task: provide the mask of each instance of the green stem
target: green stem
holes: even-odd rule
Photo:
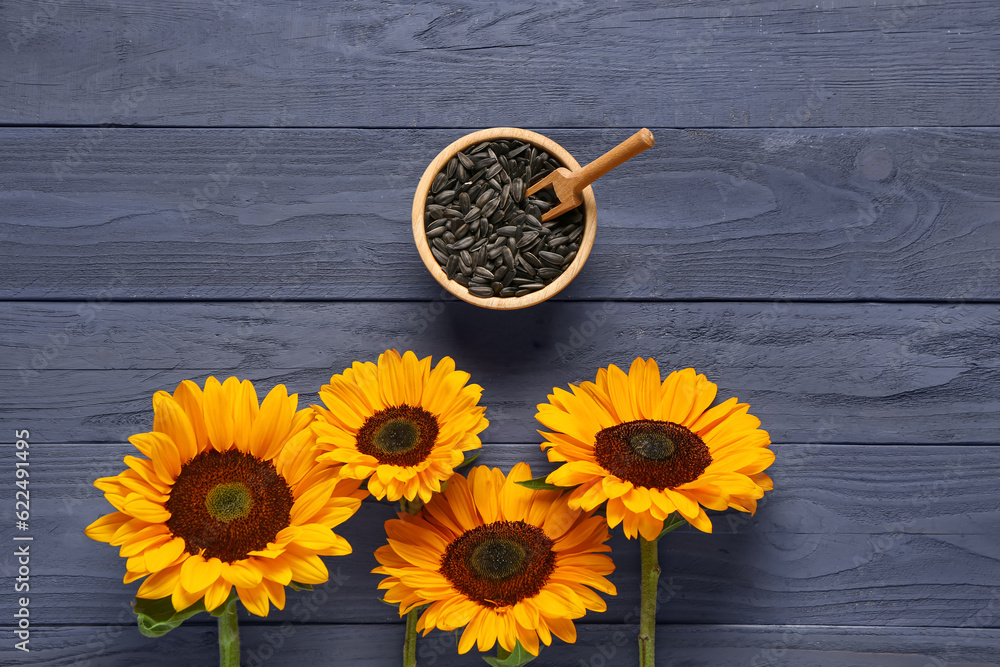
[[[240,667],[240,645],[237,612],[238,600],[234,598],[226,604],[225,609],[222,614],[218,616],[218,624],[220,659],[220,667]]]
[[[416,667],[416,651],[417,637],[416,626],[419,615],[419,611],[415,608],[407,614],[406,629],[403,653],[403,667]]]
[[[639,536],[641,563],[640,581],[641,589],[640,624],[638,640],[639,648],[639,667],[655,667],[655,658],[656,602],[658,581],[661,570],[658,560],[657,546],[658,540],[648,541]]]
[[[419,608],[414,608],[406,615],[406,627],[404,639],[403,656],[403,667],[416,667],[417,622],[419,617]],[[403,497],[400,501],[401,511],[416,515],[424,504],[419,497],[411,501]]]

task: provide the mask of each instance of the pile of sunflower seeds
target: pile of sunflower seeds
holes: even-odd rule
[[[528,199],[524,194],[532,184],[563,165],[538,147],[515,140],[496,140],[481,143],[457,154],[433,180],[425,209],[425,229],[431,251],[450,279],[468,288],[470,294],[479,297],[518,297],[540,290],[559,276],[575,260],[584,228],[583,205],[547,222],[541,223],[542,214],[558,203],[549,189],[541,190]]]

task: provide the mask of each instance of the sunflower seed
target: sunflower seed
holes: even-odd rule
[[[435,194],[440,191],[448,180],[448,176],[444,172],[439,172],[436,176],[432,182],[431,188],[431,192]]]
[[[434,199],[435,203],[444,205],[449,203],[455,198],[456,192],[453,190],[445,190],[435,195]]]
[[[432,180],[425,206],[425,231],[436,260],[444,266],[449,277],[464,285],[496,295],[510,296],[514,292],[530,292],[559,276],[576,255],[583,230],[582,206],[546,223],[540,222],[541,214],[556,205],[556,198],[550,188],[525,196],[527,186],[562,166],[546,152],[522,141],[501,139],[481,143],[456,153]]]
[[[506,246],[504,246],[502,252],[503,259],[504,263],[509,269],[513,270],[515,267],[515,259],[510,249]]]
[[[475,296],[484,298],[493,296],[493,289],[490,287],[474,285],[469,287],[469,293]]]
[[[459,162],[468,170],[472,170],[474,167],[474,162],[464,153],[459,151],[456,156]]]
[[[542,264],[538,257],[533,254],[529,252],[525,252],[521,255],[526,262],[536,269],[541,267]]]
[[[556,253],[545,251],[539,251],[537,254],[538,258],[546,262],[555,266],[561,265],[565,257]]]
[[[450,255],[446,264],[446,271],[447,275],[451,280],[459,270],[459,266],[460,262],[457,256],[453,255]]]
[[[454,251],[458,251],[463,250],[471,246],[475,241],[475,239],[471,237],[467,237],[459,241],[451,244],[448,249]]]
[[[514,148],[510,150],[507,154],[508,160],[516,157],[530,147],[530,144],[522,143],[521,145]]]
[[[482,208],[482,216],[489,218],[496,211],[498,206],[499,206],[500,200],[499,196],[496,196],[485,204]]]
[[[517,247],[522,249],[527,247],[534,243],[538,236],[537,232],[531,231],[523,234],[521,239],[517,243]],[[455,235],[460,236],[459,233]]]

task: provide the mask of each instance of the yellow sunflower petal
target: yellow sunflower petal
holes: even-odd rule
[[[217,558],[211,558],[207,560],[200,555],[193,555],[184,561],[181,566],[181,585],[190,592],[203,592],[220,578],[222,570],[222,562]]]
[[[203,393],[200,387],[190,380],[183,380],[174,391],[173,398],[181,407],[188,418],[194,432],[197,445],[197,452],[205,451],[208,446],[208,439],[203,410]]]
[[[172,595],[173,589],[179,585],[180,569],[179,565],[151,573],[143,582],[138,589],[136,596],[141,598],[154,600],[163,598]]]
[[[228,597],[232,588],[232,584],[225,580],[220,578],[210,585],[205,592],[204,601],[207,610],[212,611],[218,608]]]
[[[215,377],[209,377],[206,382],[203,394],[203,408],[208,439],[216,451],[227,451],[234,443],[235,431],[233,408],[223,387]]]
[[[253,614],[262,617],[267,616],[269,609],[269,600],[266,588],[262,586],[258,586],[253,588],[244,588],[236,586],[237,593],[241,601],[248,611]]]
[[[178,464],[186,463],[198,453],[199,449],[197,437],[190,419],[181,405],[168,392],[160,391],[155,394],[153,399],[154,413],[154,431],[165,434],[175,446],[178,458]]]
[[[133,518],[121,512],[115,512],[101,517],[89,525],[85,530],[85,534],[92,539],[103,542],[110,542],[119,528],[120,528]]]
[[[387,590],[385,600],[399,605],[400,614],[420,605],[430,605],[417,624],[425,634],[435,627],[448,631],[466,626],[459,642],[459,652],[468,652],[475,644],[482,650],[496,645],[511,648],[518,642],[537,653],[539,642],[551,643],[550,618],[578,619],[589,609],[607,608],[595,591],[613,594],[614,586],[603,576],[614,570],[610,557],[587,561],[587,556],[607,551],[608,531],[603,519],[569,509],[569,493],[530,490],[515,485],[517,481],[531,478],[530,466],[520,463],[509,475],[481,465],[470,470],[468,480],[458,473],[452,477],[445,492],[436,496],[415,516],[404,515],[387,523],[388,544],[374,553],[381,566],[372,571],[386,576],[378,587]],[[490,568],[509,559],[546,557],[542,547],[510,551],[510,540],[541,540],[554,556],[554,569],[535,585],[504,580],[500,583],[485,577],[479,567]],[[532,597],[511,598],[511,590],[540,588]],[[539,572],[526,564],[515,566],[522,573]],[[559,626],[564,636],[571,636],[570,626]],[[496,553],[487,560],[479,561],[480,553]]]
[[[243,380],[234,393],[235,399],[233,406],[234,428],[234,444],[239,451],[246,453],[251,453],[251,430],[258,420],[259,404],[255,389],[249,380]]]

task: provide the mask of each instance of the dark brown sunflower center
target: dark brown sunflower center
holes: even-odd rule
[[[603,429],[596,435],[595,456],[598,464],[611,473],[638,486],[660,489],[673,488],[696,479],[704,472],[712,460],[709,450],[699,436],[683,426],[672,422],[649,420],[638,420]]]
[[[374,457],[381,463],[403,466],[410,466],[418,464],[430,454],[438,436],[438,421],[432,414],[421,408],[403,405],[390,407],[372,414],[361,427],[357,434],[357,447],[360,452]]]
[[[439,570],[457,590],[473,601],[490,608],[509,606],[537,594],[548,580],[555,566],[555,554],[552,550],[553,543],[540,528],[521,521],[500,521],[467,531],[448,546]]]
[[[173,486],[165,506],[171,515],[166,524],[173,535],[184,538],[187,552],[194,554],[201,552],[206,559],[215,557],[227,563],[245,558],[248,552],[263,549],[281,530],[289,525],[293,496],[286,482],[277,472],[273,464],[237,450],[222,452],[211,450],[200,454],[183,466]]]

